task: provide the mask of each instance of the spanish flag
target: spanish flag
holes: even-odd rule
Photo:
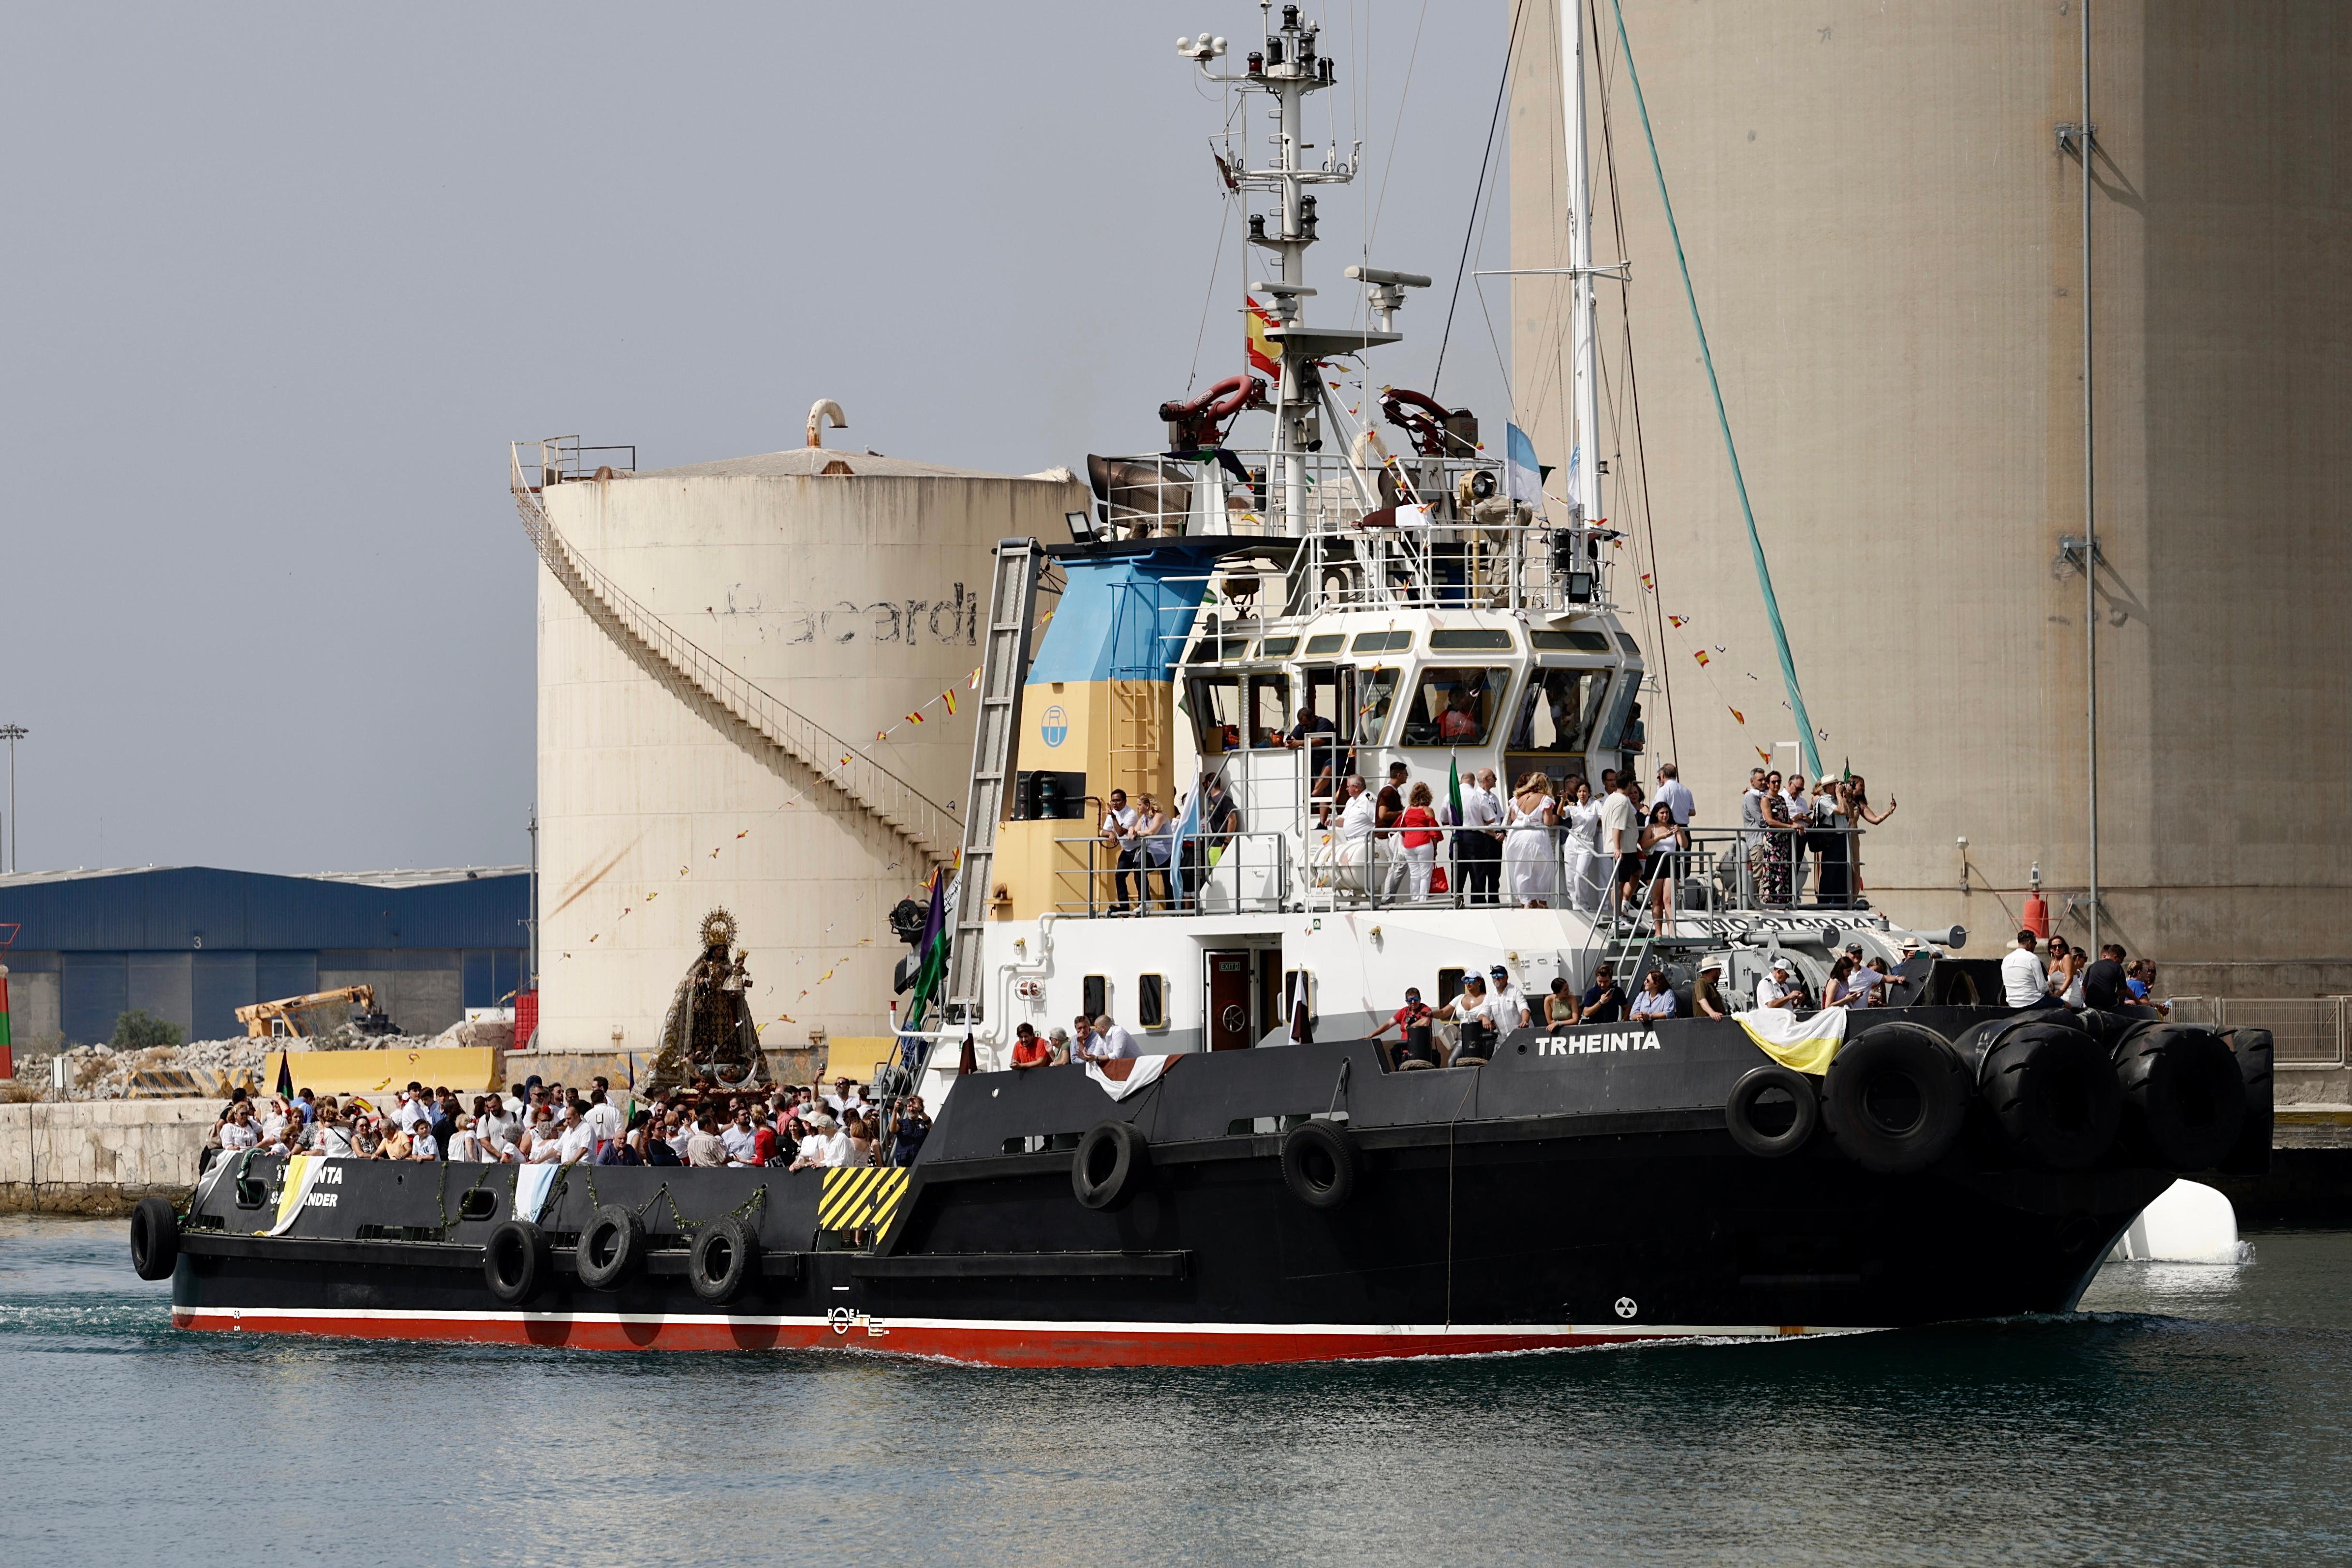
[[[1267,330],[1273,324],[1273,318],[1254,298],[1246,296],[1245,327],[1248,366],[1279,382],[1281,372],[1279,350],[1267,335]]]
[[[1708,653],[1703,650],[1697,650],[1693,652],[1698,665],[1704,666],[1711,662]]]
[[[925,722],[919,710],[908,712],[905,716],[905,722],[915,725],[919,725]]]
[[[950,689],[941,694],[949,716],[953,716],[957,711],[957,703],[954,692]]]

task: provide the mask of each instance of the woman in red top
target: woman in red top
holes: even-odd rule
[[[1052,1053],[1050,1047],[1038,1038],[1033,1026],[1025,1022],[1018,1025],[1012,1052],[1012,1066],[1018,1070],[1046,1064],[1051,1061]]]
[[[1425,900],[1431,896],[1432,878],[1440,835],[1437,820],[1432,809],[1432,791],[1426,783],[1416,783],[1411,790],[1411,803],[1397,820],[1404,860],[1411,879],[1412,897],[1416,901]]]

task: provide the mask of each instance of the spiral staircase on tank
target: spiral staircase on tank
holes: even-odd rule
[[[886,825],[929,862],[942,865],[953,860],[963,836],[961,821],[898,776],[761,688],[682,635],[628,595],[572,546],[553,524],[541,486],[558,476],[569,482],[592,476],[564,474],[564,455],[581,449],[541,443],[540,484],[530,483],[520,443],[510,447],[510,485],[525,530],[548,570],[586,614],[645,672],[715,717],[737,743],[767,765],[780,754],[803,767],[859,810]],[[595,477],[611,476],[612,469],[599,469]]]

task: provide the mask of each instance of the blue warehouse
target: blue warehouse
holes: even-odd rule
[[[18,874],[0,878],[0,957],[7,967],[14,1037],[18,1048],[106,1042],[122,1011],[136,1008],[179,1024],[194,1040],[242,1035],[234,1009],[254,1002],[366,983],[403,1033],[435,1033],[463,1018],[465,1009],[509,1005],[526,982],[531,878],[526,867],[287,876],[196,867]]]

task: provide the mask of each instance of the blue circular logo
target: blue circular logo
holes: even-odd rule
[[[1053,705],[1046,709],[1042,717],[1041,736],[1047,747],[1059,747],[1068,737],[1068,716],[1060,705]]]

